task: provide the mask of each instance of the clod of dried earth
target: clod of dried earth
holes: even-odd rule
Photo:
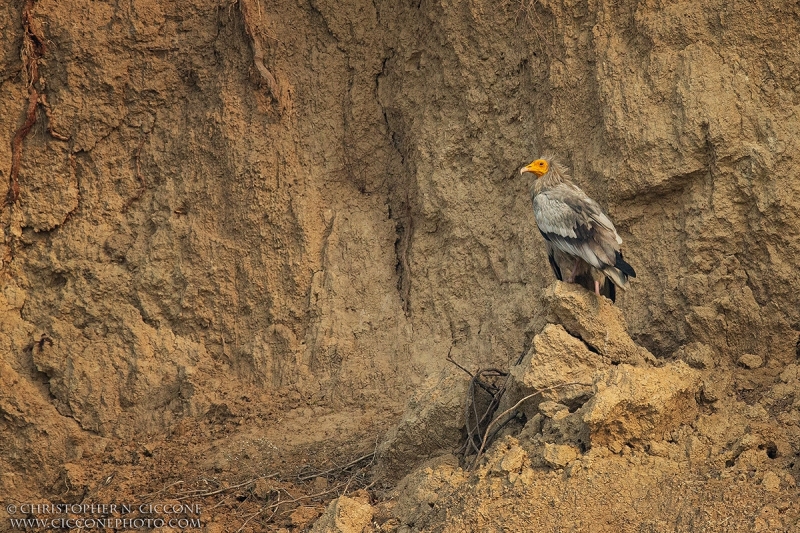
[[[340,496],[329,504],[324,514],[316,521],[311,529],[311,533],[363,533],[365,529],[371,522],[373,515],[373,509],[369,502],[344,496]]]

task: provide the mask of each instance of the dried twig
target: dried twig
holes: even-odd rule
[[[278,476],[278,473],[274,473],[268,475],[262,476],[248,480],[239,484],[221,488],[210,492],[202,492],[202,490],[192,490],[181,493],[175,498],[179,501],[183,499],[205,497],[210,496],[250,485],[261,479],[266,479]]]
[[[319,472],[313,472],[308,474],[298,475],[298,480],[303,481],[322,476],[325,476],[334,472],[339,473],[343,472],[349,468],[367,459],[373,460],[377,452],[373,451],[354,460],[344,465],[331,468],[327,470]]]
[[[452,345],[447,354],[446,360],[450,362],[470,376],[470,378],[474,378],[474,375],[461,365],[453,359],[451,354],[452,350]]]
[[[182,480],[180,480],[166,485],[161,489],[157,491],[149,493],[137,495],[136,497],[139,499],[143,499],[152,496],[156,496],[166,492],[170,488],[176,485],[184,484],[185,482]]]

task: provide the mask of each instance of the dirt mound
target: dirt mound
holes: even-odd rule
[[[800,510],[793,503],[800,494],[796,485],[800,468],[795,451],[800,443],[798,426],[784,423],[800,411],[768,413],[769,397],[749,406],[728,386],[712,399],[700,387],[731,374],[732,367],[694,370],[683,360],[659,361],[631,342],[611,303],[577,286],[557,283],[545,292],[558,323],[545,323],[524,359],[509,371],[495,420],[482,426],[480,454],[451,455],[462,439],[442,443],[435,438],[419,442],[416,455],[395,445],[382,447],[387,464],[434,455],[399,483],[389,500],[373,511],[383,521],[375,526],[380,531],[535,531],[569,528],[581,531],[703,530],[714,531],[796,531],[800,526]],[[431,425],[458,398],[470,403],[462,388],[440,380],[438,394],[428,393],[410,404],[403,423],[390,433],[390,442]],[[772,386],[780,397],[797,398],[800,392],[795,365],[791,365]],[[577,334],[604,330],[611,341],[599,351]],[[618,362],[632,352],[641,355],[636,366]],[[501,421],[516,421],[499,434],[490,430]],[[416,429],[408,427],[410,419],[418,421]],[[432,449],[437,442],[448,445]]]

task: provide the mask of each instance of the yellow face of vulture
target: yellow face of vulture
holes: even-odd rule
[[[544,159],[537,159],[525,167],[520,170],[520,174],[525,174],[523,173],[529,172],[533,173],[540,177],[547,173],[549,166],[548,162]]]

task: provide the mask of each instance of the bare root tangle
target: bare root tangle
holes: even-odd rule
[[[449,352],[446,359],[472,377],[468,391],[468,397],[465,408],[466,440],[456,453],[465,458],[473,453],[479,454],[485,431],[489,425],[506,390],[506,385],[509,373],[492,368],[480,370],[474,375],[454,360]],[[478,400],[475,393],[480,389],[489,395],[488,402],[481,412],[479,404],[483,403]],[[502,384],[497,383],[502,379]]]
[[[556,390],[569,386],[590,386],[591,384],[576,382],[570,382],[542,389],[526,396],[521,399],[511,407],[503,412],[491,421],[488,425],[481,441],[481,445],[475,458],[470,468],[471,471],[476,467],[486,448],[502,426],[512,419],[516,416],[516,409],[526,401],[545,392]],[[502,421],[495,431],[491,432],[492,428],[500,421]],[[514,416],[503,420],[510,413],[514,413]]]
[[[243,17],[245,31],[251,39],[255,65],[263,82],[266,84],[273,98],[280,104],[279,93],[276,80],[274,76],[264,64],[264,55],[263,46],[258,33],[257,28],[253,22],[252,15],[253,6],[251,5],[252,0],[238,0],[238,5]]]
[[[45,52],[44,39],[38,26],[33,23],[32,12],[35,0],[26,0],[22,13],[22,21],[24,30],[22,50],[22,58],[27,79],[28,97],[28,104],[23,125],[16,132],[11,142],[12,154],[12,162],[9,180],[9,186],[6,201],[11,204],[17,202],[19,195],[19,183],[18,178],[21,162],[23,141],[30,131],[36,121],[36,109],[39,99],[39,94],[35,86],[39,76],[38,71],[38,62]]]
[[[561,61],[555,54],[554,45],[555,39],[552,37],[552,27],[543,21],[539,11],[547,8],[538,0],[503,0],[501,5],[504,10],[514,10],[514,22],[516,26],[523,21],[522,28],[526,31],[533,31],[536,35],[535,43],[539,45],[539,51],[543,53],[545,52],[556,60]],[[543,34],[543,30],[550,35]]]
[[[585,386],[590,386],[590,384],[574,382],[560,384],[556,386],[542,389],[524,397],[511,407],[495,417],[494,415],[507,388],[509,373],[492,368],[481,369],[474,375],[452,358],[448,352],[447,360],[472,377],[465,409],[466,440],[456,453],[465,458],[475,452],[475,456],[470,465],[469,470],[473,470],[477,466],[485,451],[503,427],[518,416],[517,409],[524,402],[540,394],[565,387],[578,385]],[[478,388],[489,394],[488,404],[481,413],[478,406],[479,402],[476,398],[476,392]],[[502,378],[502,384],[496,384]]]

